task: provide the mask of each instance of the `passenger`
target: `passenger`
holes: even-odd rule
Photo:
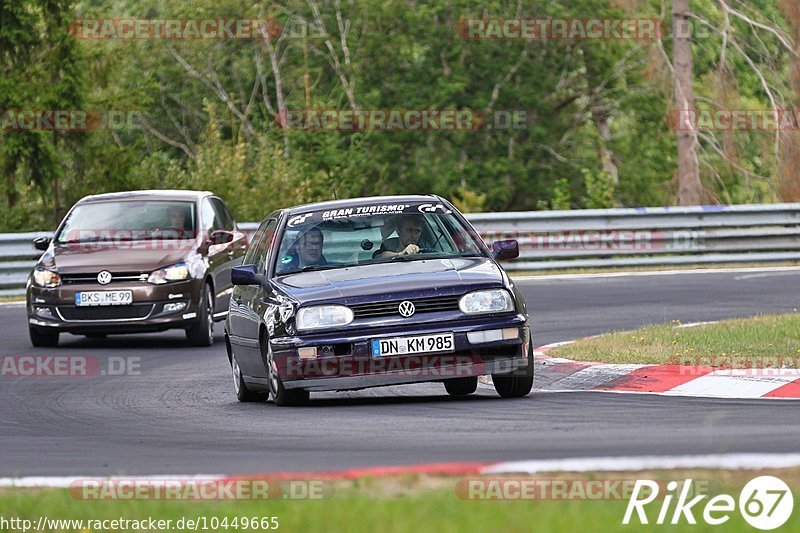
[[[403,255],[416,254],[420,253],[420,246],[417,244],[420,238],[425,224],[423,216],[414,214],[415,215],[404,215],[400,216],[396,229],[398,237],[389,238],[382,243],[380,249],[373,254],[373,258],[385,258]]]

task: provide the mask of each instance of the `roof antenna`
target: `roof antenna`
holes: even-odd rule
[[[334,200],[338,200],[338,197],[335,185],[332,185],[332,191],[334,199]]]

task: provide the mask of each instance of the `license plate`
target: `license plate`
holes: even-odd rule
[[[80,291],[75,293],[75,306],[103,306],[126,305],[132,304],[132,291],[128,290],[121,290],[117,291]]]
[[[425,353],[438,352],[452,352],[454,349],[453,333],[438,334],[409,337],[401,337],[386,339],[372,340],[372,353],[373,357],[396,355]]]

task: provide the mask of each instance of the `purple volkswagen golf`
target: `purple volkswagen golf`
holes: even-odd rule
[[[330,391],[424,382],[441,382],[451,396],[475,393],[480,375],[491,374],[496,391],[503,397],[523,397],[531,391],[533,380],[533,355],[528,317],[522,296],[498,261],[518,257],[519,249],[515,240],[498,241],[489,249],[468,221],[450,202],[438,196],[397,196],[340,200],[299,206],[271,213],[259,226],[241,266],[232,268],[234,289],[225,326],[225,339],[236,395],[240,401],[262,401],[271,396],[277,405],[299,405],[308,400],[311,391]]]

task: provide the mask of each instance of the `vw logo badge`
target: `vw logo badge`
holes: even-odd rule
[[[110,272],[104,270],[100,272],[97,276],[97,280],[101,285],[105,285],[111,282],[112,278],[112,276]]]
[[[415,312],[415,307],[413,303],[409,301],[404,301],[399,304],[398,308],[400,315],[404,317],[408,317],[412,316]]]

